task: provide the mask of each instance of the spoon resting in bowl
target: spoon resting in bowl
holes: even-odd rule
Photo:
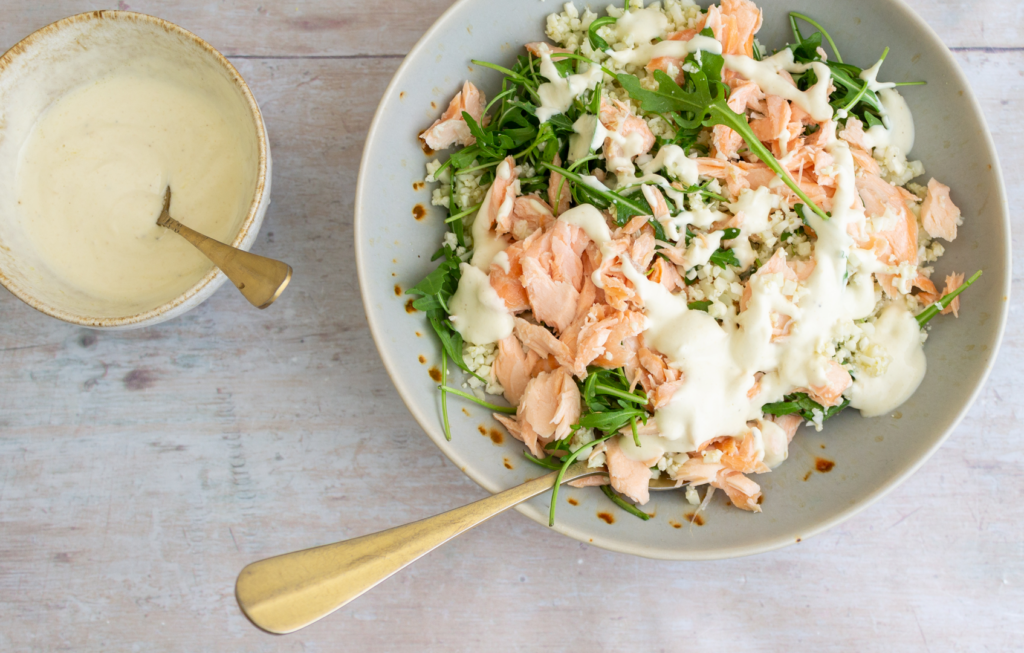
[[[579,461],[569,466],[560,480],[556,471],[462,507],[423,520],[345,541],[281,555],[251,563],[242,570],[236,581],[236,598],[241,609],[256,626],[270,633],[283,634],[294,632],[330,614],[419,558],[469,529],[518,504],[551,489],[558,482],[564,483],[588,476],[608,474],[604,468],[589,468],[587,461]],[[649,481],[650,490],[671,490],[680,487],[668,478]]]
[[[261,309],[268,307],[280,296],[290,281],[293,269],[283,262],[249,253],[207,237],[182,224],[170,216],[169,209],[172,195],[169,185],[165,192],[163,208],[157,220],[157,224],[174,232],[183,237],[199,250],[232,281],[250,303]]]

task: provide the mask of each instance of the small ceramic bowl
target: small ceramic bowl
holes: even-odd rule
[[[176,317],[204,302],[227,278],[212,265],[198,271],[191,286],[179,296],[155,300],[156,305],[118,305],[88,297],[44,269],[16,233],[12,190],[19,153],[34,124],[47,108],[73,89],[105,77],[128,66],[155,59],[187,76],[190,85],[220,99],[223,109],[243,118],[240,145],[252,152],[246,173],[252,195],[247,212],[238,214],[230,229],[232,246],[246,250],[254,243],[268,206],[271,183],[271,158],[265,125],[255,99],[236,69],[212,46],[191,33],[165,20],[137,13],[120,11],[95,11],[66,18],[34,32],[0,57],[0,171],[0,191],[8,200],[0,202],[0,282],[24,302],[50,316],[89,328],[130,329],[154,324]]]
[[[655,558],[689,560],[735,557],[762,552],[798,542],[845,520],[886,494],[924,463],[956,426],[978,394],[993,364],[1007,317],[1011,267],[1009,221],[1004,189],[993,143],[968,82],[950,53],[926,24],[899,0],[756,0],[765,13],[759,40],[773,50],[792,38],[787,12],[797,11],[819,19],[831,33],[846,60],[868,66],[890,47],[881,75],[885,81],[926,80],[928,85],[903,89],[917,125],[917,141],[910,155],[924,162],[928,174],[949,184],[965,218],[958,237],[935,265],[935,280],[953,271],[984,270],[984,275],[963,297],[959,320],[947,315],[933,323],[925,346],[929,373],[913,397],[890,415],[867,419],[850,410],[828,422],[821,434],[802,426],[791,446],[788,460],[771,473],[755,477],[764,492],[763,514],[754,514],[727,507],[721,492],[703,515],[704,525],[685,523],[694,510],[679,492],[657,492],[644,510],[657,516],[646,523],[617,510],[599,490],[562,488],[554,530],[606,549]],[[416,133],[430,125],[467,78],[492,98],[500,90],[498,73],[470,63],[473,58],[508,66],[525,43],[543,39],[546,15],[563,10],[560,3],[497,3],[484,0],[459,0],[439,19],[407,56],[384,95],[366,141],[356,195],[355,228],[357,264],[369,324],[385,367],[411,412],[444,454],[472,479],[493,493],[545,473],[522,458],[522,444],[501,432],[487,410],[449,398],[452,441],[447,443],[442,432],[438,379],[439,346],[422,313],[406,311],[407,297],[395,295],[395,284],[408,289],[437,265],[430,260],[445,231],[442,210],[430,207],[430,186],[423,187],[424,165],[429,159],[419,148]],[[548,493],[519,505],[518,510],[541,524],[547,524]],[[459,386],[464,379],[456,373],[449,381]]]

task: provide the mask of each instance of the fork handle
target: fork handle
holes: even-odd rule
[[[183,237],[199,250],[224,273],[241,292],[249,302],[258,308],[264,309],[274,302],[281,294],[290,281],[292,274],[292,268],[283,262],[247,252],[225,244],[197,232],[167,215],[161,215],[157,222],[161,226],[171,230]]]
[[[293,632],[323,618],[437,547],[467,530],[504,511],[553,487],[557,473],[553,472],[518,486],[462,507],[413,523],[349,540],[277,556],[252,563],[242,570],[236,582],[236,598],[242,610],[255,625],[268,632],[282,634]],[[595,473],[584,470],[565,475],[563,482]]]

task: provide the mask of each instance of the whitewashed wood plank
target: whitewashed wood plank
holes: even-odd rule
[[[134,0],[110,5],[105,8],[121,8],[160,16],[191,30],[228,55],[271,56],[305,56],[404,55],[419,37],[450,4],[450,0],[424,0],[420,2],[357,2],[353,0],[304,0],[297,2],[276,2],[264,0],[171,2],[167,0]],[[982,0],[975,2],[960,0],[909,0],[908,4],[925,17],[949,48],[986,47],[993,48],[1024,47],[1024,4],[1016,0]],[[55,0],[44,2],[29,0],[8,0],[4,4],[4,19],[0,27],[0,49],[6,49],[32,31],[66,16],[101,8],[85,0]],[[596,2],[576,2],[602,8],[608,3]],[[552,12],[562,3],[551,2]]]
[[[862,650],[867,651],[1012,650],[1024,635],[1024,507],[1024,470],[1019,424],[1024,348],[1019,287],[1012,301],[1011,326],[993,377],[962,426],[916,475],[871,510],[820,536],[767,556],[711,563],[673,564],[614,555],[559,536],[514,513],[497,518],[431,555],[329,619],[288,638],[273,638],[254,629],[238,611],[232,595],[235,574],[252,559],[404,523],[482,496],[483,492],[446,461],[412,421],[382,370],[366,329],[354,276],[351,206],[359,153],[376,102],[397,60],[242,60],[238,64],[264,107],[275,154],[274,203],[255,249],[293,262],[296,280],[280,303],[264,312],[253,311],[229,286],[184,318],[140,332],[98,334],[49,320],[0,292],[0,650],[392,650],[396,651],[573,650]],[[1024,134],[1018,120],[1024,108],[1024,52],[958,54],[975,85],[999,147],[1013,205],[1024,202]],[[1013,212],[1017,234],[1024,218]]]

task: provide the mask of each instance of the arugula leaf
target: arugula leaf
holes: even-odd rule
[[[606,16],[597,19],[592,22],[588,30],[588,38],[593,49],[603,51],[609,49],[609,44],[601,37],[597,34],[597,30],[604,26],[614,24],[617,19],[611,16]]]
[[[690,310],[700,310],[708,313],[708,309],[712,303],[710,300],[703,300],[699,301],[688,302],[687,307]]]
[[[797,413],[806,421],[814,421],[814,411],[819,411],[823,416],[823,421],[837,415],[849,405],[850,401],[846,399],[839,405],[826,408],[809,397],[807,393],[800,392],[785,396],[783,401],[767,404],[762,407],[763,413],[778,416]]]
[[[741,263],[736,256],[733,249],[722,249],[720,248],[711,255],[709,262],[723,269],[728,265],[736,267],[740,267]]]
[[[546,162],[541,162],[541,166],[551,171],[559,173],[575,186],[575,190],[582,198],[591,200],[583,202],[592,204],[601,209],[613,204],[616,209],[616,221],[620,226],[626,224],[630,218],[639,215],[652,215],[651,208],[642,195],[638,197],[627,196],[614,191],[595,188],[586,184],[581,175]],[[593,201],[595,197],[603,201],[603,205]]]
[[[640,102],[642,111],[649,113],[677,113],[676,123],[689,128],[700,126],[709,127],[724,125],[734,130],[743,138],[751,152],[772,169],[800,199],[813,208],[816,213],[825,220],[829,217],[806,194],[767,148],[760,142],[747,121],[745,115],[733,111],[727,104],[725,87],[720,78],[720,69],[712,56],[702,52],[703,67],[699,71],[687,74],[687,90],[682,88],[670,77],[662,71],[655,71],[654,76],[659,88],[653,91],[642,88],[639,79],[632,75],[620,74],[616,76],[620,83],[634,99]],[[708,70],[715,76],[709,77]]]

